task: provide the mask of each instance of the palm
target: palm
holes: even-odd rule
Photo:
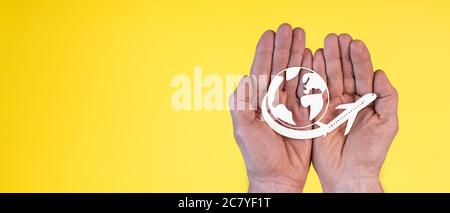
[[[242,141],[255,141],[257,145],[250,147],[241,146],[241,148],[243,155],[250,159],[250,165],[248,165],[248,175],[259,180],[276,179],[280,177],[286,178],[289,181],[303,182],[307,180],[304,174],[308,172],[310,161],[310,143],[308,144],[300,142],[295,146],[294,142],[290,139],[282,136],[272,130],[264,121],[254,120],[250,125],[243,127],[244,131],[248,133],[243,136],[239,136]]]

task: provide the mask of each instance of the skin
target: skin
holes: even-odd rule
[[[314,56],[313,67],[327,82],[330,94],[330,111],[324,116],[324,121],[329,122],[343,110],[334,109],[340,104],[353,102],[363,95],[372,92],[376,93],[378,97],[373,104],[359,112],[351,130],[348,135],[344,136],[345,125],[341,125],[338,129],[332,132],[325,137],[318,137],[313,140],[313,165],[318,174],[324,191],[329,192],[383,192],[379,179],[380,171],[392,141],[398,130],[398,121],[397,110],[398,96],[396,91],[383,71],[379,70],[374,72],[368,49],[362,41],[354,40],[347,34],[340,35],[330,34],[325,38],[323,50],[319,49]]]
[[[319,49],[313,56],[310,50],[305,47],[305,32],[300,28],[293,29],[289,24],[282,24],[276,32],[266,30],[258,43],[250,74],[252,77],[246,76],[242,79],[234,93],[230,97],[231,112],[235,139],[245,160],[249,184],[249,192],[302,192],[310,166],[311,161],[319,176],[324,192],[382,192],[378,176],[390,145],[398,129],[397,108],[397,93],[382,71],[373,72],[368,50],[361,41],[354,40],[348,35],[337,36],[333,34],[328,35],[325,40],[324,49]],[[308,140],[297,140],[285,137],[273,131],[261,118],[260,106],[262,98],[266,92],[271,76],[288,67],[299,66],[313,69],[326,80],[330,94],[330,108],[322,122],[328,122],[342,111],[334,109],[339,104],[352,102],[366,93],[374,92],[379,96],[374,104],[359,112],[350,133],[344,137],[345,124],[326,136]],[[298,98],[302,95],[303,85],[297,78],[285,83],[279,94],[280,103],[285,104],[292,113],[295,121],[307,125],[308,109],[301,107]],[[236,108],[236,106],[245,106],[244,110]],[[265,77],[266,81],[255,81]]]

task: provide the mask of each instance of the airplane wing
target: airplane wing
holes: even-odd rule
[[[354,103],[349,103],[347,104],[342,104],[337,106],[336,109],[346,109],[351,107]]]
[[[347,135],[349,132],[352,126],[357,114],[357,112],[353,112],[348,118],[346,128],[344,134],[345,135]],[[336,109],[345,109],[343,110],[350,108],[355,104],[353,103],[349,103],[347,104],[342,104],[337,106]]]
[[[351,128],[356,117],[357,113],[352,113],[349,117],[349,118],[347,122],[346,128],[344,134],[345,135],[347,135],[349,132]]]

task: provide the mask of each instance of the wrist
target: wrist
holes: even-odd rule
[[[380,193],[384,192],[379,178],[379,174],[377,172],[373,173],[362,170],[358,170],[351,173],[340,175],[339,179],[331,184],[322,184],[324,192],[339,193],[347,192],[352,193]]]
[[[300,184],[290,180],[281,179],[273,180],[269,180],[253,179],[249,181],[248,193],[298,193],[303,191],[303,185]]]
[[[368,179],[366,178],[364,179],[350,180],[350,179],[334,185],[326,187],[323,187],[324,192],[335,193],[384,193],[381,183],[378,178],[372,178]]]

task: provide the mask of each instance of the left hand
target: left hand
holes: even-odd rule
[[[330,121],[343,110],[334,109],[340,104],[353,102],[363,95],[374,92],[378,96],[374,104],[367,107],[359,112],[348,135],[344,135],[345,123],[335,130],[324,137],[315,138],[313,142],[313,165],[320,179],[324,192],[382,192],[383,189],[379,180],[379,174],[391,143],[398,130],[397,104],[398,100],[397,92],[391,84],[383,71],[379,70],[374,73],[368,49],[362,41],[354,40],[347,34],[340,35],[330,34],[325,38],[323,50],[319,49],[313,57],[313,69],[321,75],[327,82],[330,95],[330,103],[329,110],[322,120],[326,123]]]

